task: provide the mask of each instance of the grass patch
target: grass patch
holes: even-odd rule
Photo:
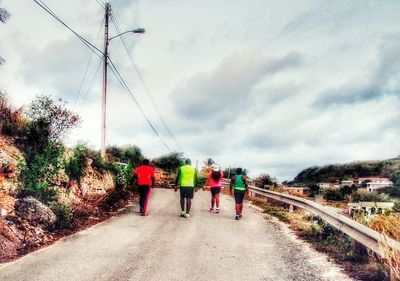
[[[298,209],[291,213],[285,208],[286,204],[284,204],[270,200],[267,202],[261,199],[253,199],[253,204],[263,208],[264,212],[279,219],[279,220],[289,224],[290,228],[295,232],[298,237],[310,243],[312,247],[318,251],[326,254],[344,269],[350,276],[359,280],[379,281],[384,280],[389,280],[387,277],[389,270],[384,271],[384,265],[382,261],[378,260],[364,247],[342,232],[337,230],[316,216],[305,211]],[[397,255],[391,255],[390,261],[392,265],[396,263]]]

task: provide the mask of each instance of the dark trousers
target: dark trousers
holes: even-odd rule
[[[139,197],[140,208],[140,212],[144,213],[145,212],[147,211],[147,205],[150,188],[150,186],[146,185],[138,185],[138,189],[140,198]]]

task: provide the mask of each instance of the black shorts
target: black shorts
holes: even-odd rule
[[[181,199],[188,198],[188,199],[192,199],[194,195],[194,187],[180,187],[180,195]]]
[[[234,191],[235,203],[238,204],[242,204],[245,196],[245,191],[235,190]]]
[[[221,191],[221,187],[212,187],[210,188],[211,192],[211,193],[213,196],[219,194]]]

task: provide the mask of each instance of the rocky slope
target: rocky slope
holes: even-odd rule
[[[112,214],[109,210],[119,207],[127,202],[129,194],[116,193],[113,176],[108,172],[95,170],[91,165],[91,159],[87,160],[89,164],[85,172],[85,176],[78,182],[71,179],[62,171],[54,181],[53,188],[57,190],[59,203],[71,209],[71,222],[69,226],[61,230],[54,227],[54,213],[46,206],[34,199],[17,200],[17,189],[21,184],[18,180],[19,172],[18,159],[23,159],[23,154],[17,147],[14,139],[0,134],[0,252],[0,262],[12,260],[25,253],[52,242],[65,235],[96,223],[108,217]]]

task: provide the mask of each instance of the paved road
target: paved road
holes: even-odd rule
[[[294,237],[286,228],[271,220],[265,219],[265,215],[255,209],[245,206],[244,216],[241,221],[234,221],[233,200],[228,196],[222,196],[222,212],[218,214],[207,212],[209,193],[200,191],[194,197],[192,216],[188,219],[178,217],[179,209],[178,193],[169,190],[155,189],[152,194],[149,205],[150,216],[142,217],[137,214],[137,206],[132,206],[119,215],[103,223],[65,239],[49,247],[29,255],[13,263],[0,266],[0,280],[134,280],[241,280],[245,281],[250,280],[351,280],[345,275],[323,255],[312,250],[305,244]]]

